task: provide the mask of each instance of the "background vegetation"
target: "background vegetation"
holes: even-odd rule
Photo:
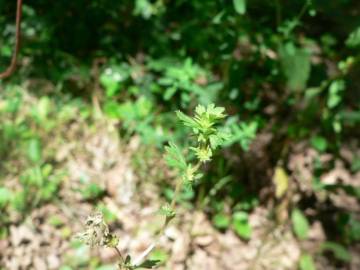
[[[17,72],[10,78],[0,82],[0,269],[109,269],[103,265],[112,261],[111,255],[88,256],[89,251],[70,237],[84,217],[95,208],[100,209],[122,237],[138,235],[142,228],[133,230],[135,222],[162,201],[172,201],[174,174],[165,167],[161,155],[167,141],[174,141],[186,148],[188,130],[178,123],[174,111],[180,109],[190,115],[198,104],[214,104],[225,107],[229,116],[225,124],[232,136],[206,167],[205,179],[196,183],[193,189],[183,189],[179,203],[183,211],[184,219],[174,223],[183,236],[192,219],[201,214],[211,226],[211,235],[236,235],[238,254],[249,254],[237,261],[218,260],[217,269],[359,269],[360,211],[360,153],[359,149],[360,125],[360,2],[355,0],[322,1],[318,0],[265,1],[259,0],[191,0],[143,0],[129,1],[93,0],[59,1],[27,0],[23,5],[22,40]],[[15,1],[0,0],[0,67],[3,71],[10,61],[14,40]],[[187,265],[188,269],[209,269],[193,260],[205,244],[198,243],[191,232],[190,251],[176,264]],[[274,246],[288,245],[293,255],[280,252],[284,258],[273,256],[259,246],[256,241],[266,243],[274,239]],[[154,256],[163,260],[163,269],[173,269],[174,251],[164,243],[164,248],[155,252]],[[37,241],[48,241],[54,252],[44,255],[41,245],[33,247]],[[142,249],[129,243],[122,248],[135,252]],[[125,215],[132,216],[133,223],[126,221]]]

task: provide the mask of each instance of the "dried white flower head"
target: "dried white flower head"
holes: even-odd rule
[[[88,217],[85,224],[86,228],[84,232],[78,233],[75,237],[81,241],[92,247],[97,246],[104,246],[115,247],[118,243],[118,238],[110,234],[109,228],[104,219],[102,213],[97,213]]]

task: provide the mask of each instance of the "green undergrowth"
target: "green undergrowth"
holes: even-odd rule
[[[257,207],[269,210],[268,220],[275,226],[290,228],[300,245],[312,240],[309,235],[313,224],[321,224],[326,240],[316,251],[302,250],[299,269],[312,269],[325,258],[335,268],[350,267],[350,252],[359,240],[359,214],[352,210],[359,206],[360,191],[356,178],[360,171],[359,141],[360,106],[359,102],[360,46],[360,25],[357,0],[322,1],[314,0],[299,1],[229,0],[207,1],[93,0],[90,4],[83,0],[68,1],[59,0],[55,3],[48,1],[27,1],[23,6],[22,42],[17,69],[11,78],[0,81],[0,224],[2,236],[6,236],[8,225],[22,221],[34,209],[60,198],[61,191],[68,178],[68,173],[56,157],[60,145],[66,144],[72,125],[77,123],[95,133],[102,131],[101,121],[111,122],[122,143],[130,144],[135,137],[141,145],[130,161],[139,179],[157,184],[161,200],[171,202],[174,197],[172,174],[166,168],[161,154],[168,141],[185,148],[184,154],[190,158],[213,159],[203,167],[203,181],[194,181],[192,188],[181,190],[176,203],[189,210],[201,209],[219,232],[234,231],[244,242],[253,240],[254,230],[249,223]],[[191,115],[199,103],[206,106],[212,103],[224,107],[229,115],[224,122],[224,129],[232,134],[220,151],[190,148],[192,121],[185,127],[178,121],[174,112],[180,109],[184,115]],[[0,0],[0,63],[1,70],[5,69],[11,58],[14,32],[14,2]],[[83,176],[78,194],[83,202],[98,205],[107,194],[105,188]],[[324,177],[335,172],[349,178],[324,182]],[[300,169],[293,166],[294,159],[306,161]],[[70,138],[75,141],[84,139],[80,135]],[[301,171],[307,171],[308,179],[303,179]],[[335,199],[352,203],[337,204]]]

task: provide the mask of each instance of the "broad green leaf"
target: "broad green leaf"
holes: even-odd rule
[[[296,47],[293,43],[289,42],[280,47],[279,53],[280,57],[281,66],[284,74],[287,79],[287,86],[292,90],[303,90],[306,86],[307,82],[309,78],[311,69],[310,54],[307,49]]]
[[[0,208],[4,207],[5,205],[11,201],[12,196],[12,192],[8,189],[4,187],[0,187]]]
[[[291,216],[293,228],[295,233],[298,238],[303,240],[307,238],[309,229],[309,223],[307,219],[300,209],[294,209],[292,212]]]
[[[314,137],[313,137],[310,142],[313,147],[317,150],[321,152],[324,152],[327,148],[327,141],[324,137],[318,136]]]
[[[284,195],[288,188],[288,176],[284,169],[281,167],[276,167],[275,172],[273,178],[273,183],[275,184],[276,190],[275,194],[277,198],[280,198]]]
[[[112,118],[118,118],[120,113],[120,105],[115,101],[111,100],[104,102],[104,111],[106,114],[108,116]]]
[[[37,138],[33,138],[29,141],[28,146],[27,153],[28,157],[32,162],[36,163],[41,161],[41,156],[42,158],[41,151],[41,143],[39,139]]]
[[[343,246],[337,243],[333,242],[326,242],[321,245],[321,249],[324,251],[331,251],[337,259],[347,262],[351,260],[351,256],[347,249]]]
[[[246,10],[246,0],[233,0],[233,4],[235,9],[237,13],[241,15],[245,14]]]
[[[316,270],[315,264],[313,258],[308,254],[304,254],[300,257],[299,266],[300,270]]]
[[[81,193],[84,199],[89,200],[97,199],[97,198],[101,197],[104,193],[104,189],[97,184],[95,183],[88,183],[81,191]]]
[[[140,15],[145,19],[149,19],[154,13],[154,9],[150,1],[146,0],[135,0],[135,4],[134,13],[136,15]]]
[[[332,82],[329,88],[329,93],[327,101],[327,106],[331,109],[337,106],[342,101],[342,97],[341,94],[345,89],[345,84],[344,80],[336,80]]]
[[[149,257],[149,260],[156,261],[160,263],[166,262],[167,261],[169,257],[168,253],[164,250],[160,249],[156,249],[152,252],[151,253]]]
[[[171,87],[167,88],[164,94],[164,100],[168,101],[169,100],[170,100],[177,91],[177,88],[175,87]]]
[[[232,225],[234,229],[235,232],[242,238],[246,239],[250,239],[252,233],[252,229],[249,223],[248,222],[248,214],[245,212],[237,212],[233,214],[233,218]]]
[[[216,215],[215,215],[212,220],[215,227],[219,229],[227,229],[229,227],[230,223],[230,219],[227,215],[220,213]]]
[[[50,111],[51,103],[49,97],[45,96],[38,101],[38,103],[34,108],[33,113],[35,117],[39,122],[47,120],[46,119],[46,118]]]
[[[354,30],[349,36],[346,41],[346,45],[351,48],[359,47],[360,45],[360,26]]]

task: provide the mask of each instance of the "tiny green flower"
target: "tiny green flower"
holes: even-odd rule
[[[200,162],[204,163],[211,160],[212,155],[213,155],[212,151],[210,147],[199,147],[195,148],[193,147],[191,148],[195,153],[196,157],[198,158]]]
[[[171,218],[175,217],[176,213],[171,207],[169,204],[165,204],[167,205],[162,206],[159,211],[160,213],[161,214],[169,218]]]

